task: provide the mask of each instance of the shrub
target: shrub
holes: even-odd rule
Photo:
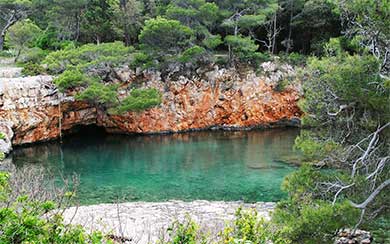
[[[63,72],[68,69],[74,69],[76,68],[87,72],[92,69],[98,65],[111,65],[115,66],[124,63],[129,60],[129,55],[134,51],[134,47],[127,47],[121,42],[114,42],[112,43],[103,43],[99,45],[93,44],[88,44],[81,46],[77,48],[71,48],[50,53],[43,61],[44,64],[47,64],[48,69],[51,73],[58,74]]]
[[[340,229],[355,223],[358,218],[359,214],[358,210],[354,208],[346,201],[332,205],[331,203],[324,201],[317,200],[306,204],[302,204],[290,201],[283,201],[279,203],[277,208],[273,214],[272,218],[276,231],[274,238],[288,242],[308,244],[327,243],[331,243],[334,237],[334,234]]]
[[[143,52],[137,52],[133,54],[133,58],[131,62],[130,63],[130,67],[134,69],[140,67],[138,68],[146,69],[154,66],[154,62],[151,56]]]
[[[95,81],[94,81],[84,90],[80,93],[76,95],[76,99],[80,100],[84,100],[95,103],[99,104],[103,104],[108,106],[116,103],[117,101],[117,86],[115,85],[105,85],[99,82]]]
[[[188,215],[185,220],[185,221],[182,222],[178,221],[173,222],[171,226],[168,228],[168,232],[170,241],[163,240],[159,240],[161,244],[195,244],[206,243],[206,237],[199,231],[199,227]]]
[[[178,59],[180,62],[185,63],[192,62],[194,63],[202,58],[206,51],[205,49],[196,45],[194,46],[189,48],[184,51],[183,52]]]
[[[37,75],[44,74],[45,70],[42,66],[36,63],[30,62],[23,64],[22,74],[25,76],[33,76]]]
[[[151,89],[135,89],[131,91],[130,95],[123,100],[120,106],[117,107],[114,112],[119,113],[123,113],[129,111],[136,111],[136,112],[140,111],[145,110],[158,105],[161,104],[162,100],[161,94],[158,90],[154,88],[149,88]]]
[[[88,78],[78,70],[67,70],[55,79],[54,82],[61,91],[65,91],[65,90],[70,88],[74,88],[78,86],[84,85],[88,82]]]
[[[256,59],[260,57],[260,53],[256,52],[257,51],[259,47],[255,42],[254,40],[249,37],[237,36],[229,35],[225,37],[225,41],[227,45],[231,46],[233,53],[233,54],[238,61],[245,62],[255,61]]]
[[[188,27],[183,25],[177,20],[170,20],[163,18],[159,17],[155,19],[151,19],[145,22],[145,25],[139,36],[140,43],[141,47],[149,53],[154,54],[157,60],[163,59],[167,55],[178,55],[182,51],[189,47],[194,34],[192,30]]]
[[[39,48],[47,50],[60,50],[75,47],[75,42],[67,40],[62,41],[58,39],[58,34],[56,30],[52,27],[50,27],[47,29],[37,37],[37,40],[35,41],[35,45]]]
[[[334,234],[341,228],[348,227],[356,222],[359,217],[359,210],[352,207],[348,201],[340,200],[333,205],[330,201],[321,199],[320,189],[318,182],[328,182],[332,174],[321,172],[308,165],[304,165],[297,171],[287,176],[282,185],[282,189],[288,193],[288,199],[279,202],[272,216],[271,226],[274,231],[272,238],[275,240],[294,243],[330,243],[334,237]]]
[[[22,59],[20,59],[24,62],[39,63],[41,63],[48,53],[48,52],[39,48],[35,47],[27,50],[26,51],[23,55]]]
[[[222,243],[228,244],[243,243],[249,244],[266,243],[268,235],[267,230],[266,223],[264,219],[259,219],[258,214],[256,209],[243,210],[239,208],[236,213],[236,218],[232,226],[226,227],[222,233]]]
[[[339,148],[339,145],[335,142],[331,140],[330,139],[321,141],[320,138],[316,138],[310,135],[312,134],[310,130],[305,130],[300,132],[302,133],[295,139],[294,148],[300,150],[303,154],[305,160],[311,162],[317,160],[323,159],[324,157],[328,155],[335,150]]]
[[[211,50],[214,49],[223,43],[223,42],[220,35],[213,35],[206,38],[202,41],[202,44],[207,48]]]
[[[0,52],[0,57],[9,57],[7,58],[12,57],[14,56],[12,52],[13,51],[3,50],[1,51]]]
[[[0,161],[3,161],[5,158],[5,154],[2,152],[0,152]]]
[[[4,135],[1,131],[0,133],[0,140],[2,140],[6,139],[5,133]]]
[[[12,202],[8,203],[8,199],[11,189],[8,184],[9,175],[0,171],[0,226],[1,232],[0,239],[0,243],[87,243],[99,243],[108,242],[100,232],[93,232],[89,234],[80,226],[75,226],[64,223],[60,211],[55,210],[58,206],[54,201],[35,201],[31,200],[26,196],[22,195]],[[73,194],[65,194],[63,200],[65,201]]]

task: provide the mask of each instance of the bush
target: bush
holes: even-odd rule
[[[78,70],[67,70],[59,76],[53,81],[61,91],[65,91],[67,89],[74,88],[82,85],[86,85],[88,81],[88,78]]]
[[[154,88],[149,88],[151,89],[135,89],[131,91],[130,95],[123,100],[120,106],[117,107],[114,112],[119,113],[124,113],[130,111],[135,111],[137,112],[145,110],[161,104],[162,100],[161,94],[158,90]]]
[[[185,220],[185,221],[182,222],[178,221],[173,222],[171,226],[168,228],[168,232],[170,241],[164,240],[160,240],[160,242],[158,243],[165,244],[191,244],[206,243],[206,237],[199,231],[199,227],[188,215]]]
[[[260,53],[256,52],[257,51],[259,47],[255,42],[254,40],[249,37],[237,36],[229,35],[225,37],[225,40],[226,44],[231,46],[233,53],[233,54],[238,61],[245,62],[247,62],[254,61],[260,57]]]
[[[129,60],[129,55],[134,51],[134,47],[127,47],[121,42],[116,42],[112,43],[103,43],[99,45],[93,44],[87,44],[77,48],[72,48],[58,51],[50,53],[43,61],[44,64],[47,64],[49,71],[54,74],[58,74],[63,72],[68,69],[79,69],[87,72],[95,68],[96,66],[101,65],[106,66],[110,65],[115,66],[124,63]]]
[[[297,171],[288,176],[283,183],[282,189],[289,194],[288,199],[283,201],[279,202],[272,216],[272,228],[274,231],[272,238],[275,240],[281,240],[292,243],[331,243],[335,233],[341,228],[348,227],[356,222],[359,217],[359,210],[352,207],[348,201],[340,200],[333,205],[329,200],[322,200],[319,187],[318,182],[327,182],[333,175],[321,172],[308,165],[304,165]]]
[[[191,41],[194,37],[194,33],[189,27],[182,25],[179,21],[175,20],[169,20],[164,18],[158,17],[159,18],[149,20],[145,22],[145,25],[139,36],[140,44],[142,48],[149,53],[154,55],[155,59],[159,60],[164,59],[165,56],[169,55],[173,56],[177,55],[190,46]]]
[[[29,63],[23,64],[22,75],[27,76],[33,76],[43,74],[45,73],[45,69],[40,65],[32,62],[27,62]]]
[[[117,86],[115,85],[105,85],[97,81],[93,81],[84,91],[76,95],[76,99],[80,100],[84,100],[98,104],[103,104],[108,106],[117,103]]]
[[[242,243],[251,244],[266,243],[268,237],[268,233],[266,223],[264,219],[259,219],[258,214],[256,209],[243,210],[239,208],[236,213],[236,218],[232,226],[226,227],[222,233],[222,243],[229,244]]]
[[[36,63],[38,64],[42,62],[47,55],[48,53],[49,52],[36,47],[35,47],[27,50],[26,51],[23,55],[21,59],[21,61],[26,62]]]
[[[0,226],[1,232],[0,239],[0,243],[87,243],[99,243],[108,242],[100,232],[93,232],[89,234],[80,226],[75,226],[64,224],[60,211],[55,210],[58,206],[54,201],[35,201],[31,200],[26,196],[22,195],[12,202],[8,202],[8,197],[11,190],[8,184],[9,175],[0,171]],[[66,201],[73,194],[65,194],[63,200]]]
[[[142,69],[146,69],[154,66],[154,62],[151,56],[143,52],[137,52],[133,54],[133,58],[131,62],[130,63],[130,67],[134,69],[138,68],[138,67]]]
[[[6,50],[8,51],[2,50],[4,51],[0,51],[0,57],[5,57],[9,58],[14,56],[15,55],[11,52],[13,51],[10,51]]]
[[[300,135],[295,139],[294,148],[300,150],[303,154],[305,162],[306,161],[311,162],[322,159],[339,148],[339,145],[335,142],[329,139],[328,140],[324,140],[322,141],[318,138],[313,137],[311,131],[309,130],[303,130]]]
[[[185,63],[192,62],[190,63],[195,63],[202,58],[206,51],[205,49],[196,45],[194,46],[189,48],[184,51],[183,52],[178,59],[179,62]]]
[[[297,66],[302,66],[306,64],[307,58],[305,55],[294,52],[293,52],[289,54],[283,53],[279,54],[280,57],[282,61],[286,62],[289,64]]]
[[[61,50],[69,48],[73,48],[76,47],[75,42],[67,40],[62,41],[58,39],[58,34],[54,28],[50,27],[47,29],[37,37],[37,39],[35,43],[35,45],[39,48],[47,50]]]

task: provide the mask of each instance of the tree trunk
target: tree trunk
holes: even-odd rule
[[[126,14],[127,8],[127,0],[120,0],[120,7],[122,11],[123,17],[122,19],[123,23],[124,38],[125,46],[130,46],[131,44],[131,38],[129,29],[129,25],[127,17],[127,12]]]
[[[0,36],[0,51],[3,51],[4,47],[4,36],[2,33]]]
[[[17,62],[19,58],[21,53],[21,49],[18,49],[18,51],[14,61],[16,63]]]
[[[273,26],[273,30],[272,45],[272,54],[276,53],[275,52],[276,39],[277,31],[277,12],[275,12],[274,17]]]
[[[290,0],[290,13],[289,26],[289,30],[287,42],[286,47],[286,53],[289,53],[291,49],[292,45],[291,44],[292,26],[293,10],[294,3],[292,2],[295,0]]]

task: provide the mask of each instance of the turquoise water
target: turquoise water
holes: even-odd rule
[[[12,155],[14,164],[19,167],[26,164],[46,167],[58,177],[62,175],[69,178],[74,172],[80,176],[79,197],[82,204],[90,204],[117,201],[118,197],[122,201],[162,201],[176,199],[189,201],[198,199],[211,200],[241,200],[249,202],[260,201],[277,201],[285,196],[280,190],[280,185],[284,177],[296,168],[282,160],[297,155],[292,149],[294,141],[299,131],[295,129],[278,129],[263,131],[243,131],[231,132],[213,131],[166,135],[129,136],[113,135],[108,135],[93,129],[83,128],[80,134],[65,137],[63,143],[53,142],[17,148]]]

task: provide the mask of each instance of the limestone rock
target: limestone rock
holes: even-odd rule
[[[372,243],[372,237],[370,233],[366,231],[357,229],[358,230],[354,231],[351,229],[343,229],[338,232],[337,237],[335,241],[335,244],[368,244]]]
[[[121,100],[128,95],[132,83],[141,85],[141,88],[155,88],[162,92],[163,100],[160,106],[141,112],[131,112],[121,115],[111,115],[91,104],[74,100],[71,94],[59,94],[52,83],[53,77],[47,76],[38,76],[22,78],[0,78],[0,122],[7,122],[15,133],[12,142],[17,145],[53,139],[59,136],[60,130],[67,131],[78,125],[96,124],[105,127],[107,131],[119,133],[151,133],[174,132],[214,128],[227,129],[266,127],[285,125],[298,126],[301,112],[296,104],[301,95],[295,87],[289,87],[281,92],[274,91],[271,85],[266,82],[266,72],[258,75],[253,71],[239,72],[234,69],[221,69],[214,67],[195,77],[189,78],[184,76],[172,75],[172,79],[161,80],[161,73],[150,70],[133,72],[127,69],[115,71],[121,80],[127,80],[129,86],[124,85],[120,88],[119,93]],[[291,72],[286,68],[280,68],[281,72]]]
[[[5,137],[4,139],[0,139],[0,152],[5,153],[3,154],[8,154],[11,152],[12,148],[12,141],[13,135],[14,135],[9,123],[3,122],[1,123],[0,124],[0,133],[2,133]]]
[[[111,233],[115,236],[121,236],[134,241],[128,243],[137,243],[141,244],[154,243],[167,231],[173,221],[178,220],[182,221],[189,215],[193,221],[199,224],[203,231],[213,236],[217,236],[220,231],[235,218],[235,212],[240,207],[245,209],[250,208],[256,208],[259,216],[268,219],[270,212],[275,208],[275,203],[269,202],[264,203],[260,202],[253,204],[246,204],[239,202],[222,202],[198,200],[191,202],[176,201],[160,202],[134,202],[115,204],[103,204],[68,208],[64,213],[65,222],[70,222],[84,226],[88,231],[98,230],[104,233]]]

